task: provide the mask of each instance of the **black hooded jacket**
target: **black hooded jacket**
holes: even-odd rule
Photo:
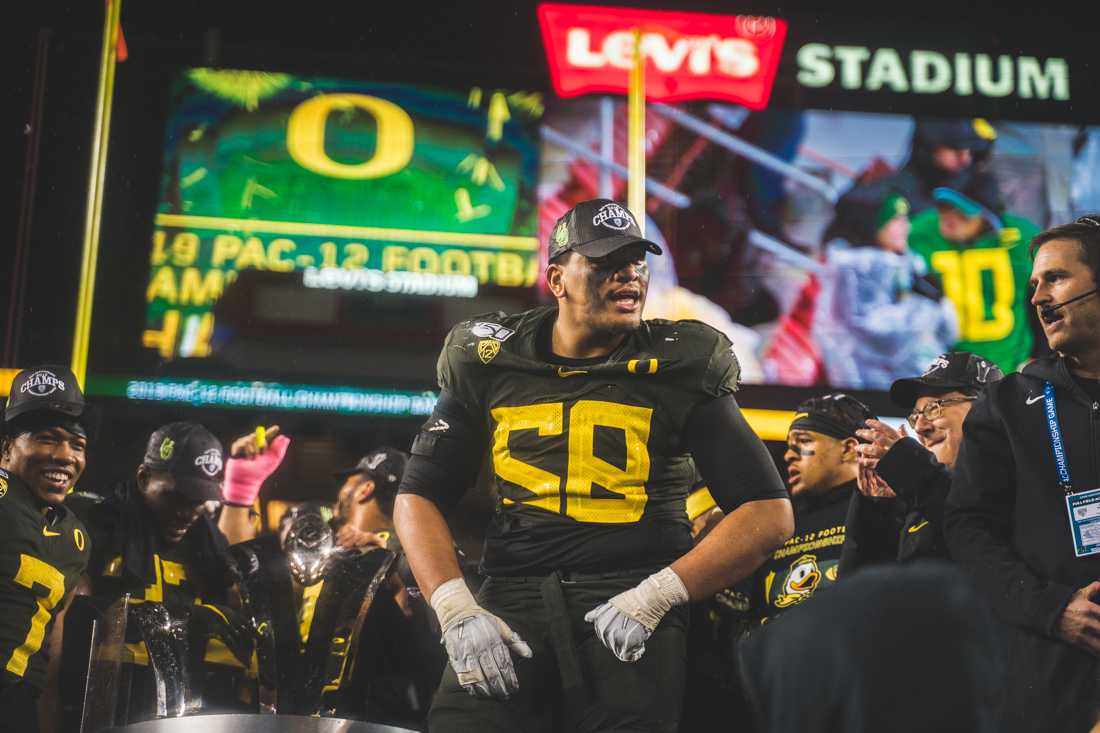
[[[1049,355],[991,385],[974,406],[964,424],[964,436],[945,510],[945,535],[952,556],[973,576],[1001,619],[1010,625],[1008,656],[1009,677],[1002,709],[1003,730],[1038,730],[1085,731],[1095,720],[1098,702],[1097,660],[1085,651],[1055,637],[1058,622],[1074,591],[1100,578],[1100,554],[1077,558],[1075,554],[1064,489],[1060,486],[1042,399],[1045,382],[1052,383],[1074,491],[1100,488],[1100,406],[1071,375],[1063,358]]]

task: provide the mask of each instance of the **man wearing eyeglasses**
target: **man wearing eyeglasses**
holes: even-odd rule
[[[1032,240],[1031,298],[1053,355],[1037,359],[989,388],[968,415],[952,485],[945,504],[945,535],[952,556],[971,574],[1007,627],[1005,645],[1009,666],[1000,713],[1000,731],[1086,731],[1099,720],[1100,697],[1100,451],[1100,215],[1093,215],[1045,231]]]
[[[907,422],[915,435],[910,437],[903,426],[899,431],[878,420],[870,420],[856,434],[866,442],[857,446],[860,468],[859,492],[851,500],[846,528],[846,540],[839,571],[842,575],[866,565],[892,561],[903,562],[948,556],[943,536],[943,509],[963,433],[963,423],[973,404],[986,386],[1004,376],[991,361],[968,352],[948,352],[936,358],[921,376],[896,380],[889,391],[894,404],[910,411]]]

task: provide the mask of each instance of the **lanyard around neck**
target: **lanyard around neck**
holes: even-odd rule
[[[1057,413],[1054,386],[1048,380],[1044,387],[1044,398],[1046,419],[1051,447],[1054,455],[1056,467],[1059,475],[1059,484],[1068,495],[1074,492],[1072,486],[1059,418]]]

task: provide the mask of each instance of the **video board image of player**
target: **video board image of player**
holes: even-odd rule
[[[296,274],[298,287],[375,294],[475,298],[482,288],[530,288],[538,269],[534,193],[538,170],[537,122],[543,108],[539,94],[474,87],[461,93],[414,86],[292,76],[287,74],[198,68],[185,71],[177,81],[166,137],[160,199],[152,244],[144,344],[165,358],[210,356],[215,324],[213,306],[243,270]]]
[[[676,317],[694,317],[726,330],[746,368],[742,381],[797,386],[827,385],[852,389],[886,389],[894,379],[919,371],[940,352],[958,348],[986,356],[1008,372],[1017,369],[1033,355],[1033,310],[1028,303],[1029,239],[1044,226],[1081,214],[1100,185],[1100,173],[1087,165],[1095,130],[1055,124],[996,122],[979,118],[919,119],[896,115],[773,108],[754,112],[735,105],[700,104],[647,106],[647,216],[675,265],[670,275],[677,289],[694,297],[694,313],[678,307]],[[592,196],[625,197],[625,102],[619,99],[556,100],[542,121],[543,161],[540,194],[540,231],[573,201]],[[656,292],[647,305],[646,317],[670,313],[669,301]]]

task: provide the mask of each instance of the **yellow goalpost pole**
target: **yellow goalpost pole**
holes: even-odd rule
[[[646,228],[645,155],[645,60],[641,47],[641,29],[636,27],[633,31],[634,47],[634,61],[630,72],[628,92],[628,207],[633,214],[644,237]]]
[[[95,120],[91,143],[90,179],[86,203],[86,216],[71,365],[73,372],[83,389],[86,381],[91,319],[100,232],[105,174],[117,53],[121,0],[107,0],[105,16]]]

